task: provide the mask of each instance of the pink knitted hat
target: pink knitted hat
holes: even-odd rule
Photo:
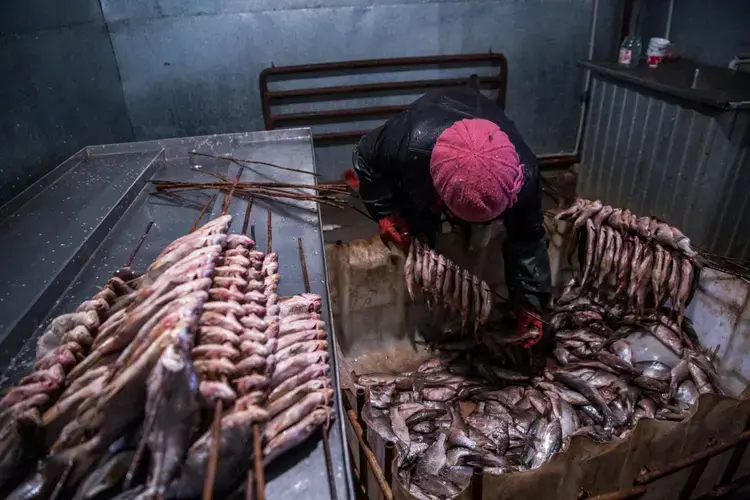
[[[433,182],[439,195],[453,214],[469,222],[486,222],[496,218],[515,203],[523,182],[523,168],[516,150],[506,134],[494,123],[484,119],[464,119],[455,123],[440,134],[431,155],[430,170]]]

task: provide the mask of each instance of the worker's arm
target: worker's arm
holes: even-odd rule
[[[402,112],[389,119],[386,123],[364,135],[354,149],[353,167],[359,179],[359,193],[370,215],[377,220],[396,214],[399,210],[400,201],[398,197],[404,164],[401,152],[404,141],[408,140],[408,118],[406,112]]]
[[[540,314],[548,304],[551,297],[550,263],[547,248],[547,239],[544,227],[541,203],[541,191],[537,175],[530,175],[527,180],[517,203],[507,211],[503,218],[507,233],[503,248],[506,281],[513,302],[520,308],[526,308]]]
[[[383,161],[371,155],[366,151],[361,152],[359,146],[363,144],[361,140],[359,145],[354,149],[353,162],[353,167],[359,182],[359,194],[369,214],[378,221],[394,213],[395,209],[395,186],[396,182],[393,175],[387,168]],[[363,152],[369,157],[363,157]]]
[[[393,136],[397,131],[389,123],[365,135],[354,149],[353,166],[358,179],[358,188],[360,196],[368,212],[378,223],[381,236],[386,243],[392,242],[400,246],[406,246],[410,243],[411,232],[409,224],[399,209],[404,204],[398,198],[399,175],[398,170],[401,164],[398,160],[398,150],[399,138]]]

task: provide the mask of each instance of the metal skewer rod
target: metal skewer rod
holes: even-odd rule
[[[320,174],[309,171],[287,167],[282,166],[275,164],[267,162],[255,160],[245,160],[233,158],[233,161],[239,165],[245,168],[250,168],[250,165],[260,165],[267,166],[283,170],[292,172],[301,173],[313,176],[320,176]]]
[[[236,189],[242,173],[242,169],[238,169],[238,172],[232,185],[227,198],[226,203],[222,208],[222,215],[226,215],[232,200],[232,198]]]
[[[268,238],[267,249],[267,253],[271,253],[273,251],[272,248],[272,213],[270,207],[267,210],[267,234]]]
[[[222,175],[217,173],[203,170],[194,168],[192,168],[189,170],[207,175],[214,177],[225,183],[229,183],[230,181]]]
[[[218,195],[214,194],[204,206],[199,214],[192,227],[190,232],[196,231],[201,220],[204,216],[208,209],[215,201]]]
[[[220,451],[220,441],[221,421],[223,410],[223,400],[219,399],[216,404],[211,429],[211,447],[202,497],[203,500],[212,500],[215,481]],[[227,376],[221,376],[221,382],[227,384]]]
[[[221,417],[223,409],[223,400],[219,399],[216,404],[211,429],[211,448],[209,460],[202,498],[204,500],[212,500],[213,490],[218,462],[219,456],[219,445],[220,435]],[[222,377],[222,382],[226,383],[226,377]]]
[[[301,207],[297,204],[281,201],[285,199],[293,200],[311,201],[328,205],[339,209],[343,209],[348,205],[343,201],[337,200],[334,196],[314,195],[308,195],[286,192],[270,191],[260,188],[241,188],[237,190],[237,194],[242,194],[247,196],[260,197],[264,199],[270,199],[278,202],[285,203],[296,208],[300,208],[312,211],[312,208]],[[215,188],[211,186],[196,186],[194,187],[185,187],[157,189],[157,192],[167,192],[171,193],[179,191],[183,192],[188,191],[200,191],[210,189],[220,189],[222,193],[226,190],[223,187]]]
[[[350,202],[347,202],[346,204],[348,208],[352,209],[372,221],[377,222],[377,220],[373,217],[364,211],[360,209],[355,206]]]
[[[329,439],[329,421],[321,426],[322,439],[326,464],[326,469],[329,486],[329,491],[332,499],[338,499],[336,490],[335,479]],[[306,293],[311,293],[311,287],[302,238],[298,237],[298,247],[304,287]]]
[[[242,229],[242,234],[246,236],[250,218],[250,216],[253,204],[253,199],[252,197],[247,201],[247,205],[244,217]]]
[[[300,194],[305,194],[300,190],[309,190],[334,193],[339,194],[350,194],[345,185],[346,184],[332,183],[308,184],[277,182],[263,182],[248,181],[244,182],[237,182],[238,189],[295,189]],[[159,190],[170,190],[182,188],[226,188],[231,186],[235,182],[224,180],[210,182],[188,181],[175,181],[154,179],[149,182]],[[219,175],[211,172],[202,172],[212,176]]]
[[[265,500],[265,482],[261,440],[260,424],[253,423],[253,467],[247,473],[245,491],[247,500],[253,499],[253,482],[255,485],[255,500]],[[267,215],[267,232],[268,236],[267,253],[272,253],[272,213],[270,208],[268,208]],[[254,231],[254,225],[251,228],[253,234],[251,239],[255,240]],[[249,207],[245,217],[249,219]]]
[[[256,422],[253,426],[253,469],[247,472],[246,499],[251,500],[253,497],[253,473],[255,476],[255,500],[265,500],[265,484],[263,460],[262,452],[260,427]]]
[[[63,488],[65,484],[75,465],[75,460],[69,460],[52,493],[49,498],[51,500],[56,500]]]
[[[140,249],[152,227],[154,223],[152,219],[147,225],[145,230],[136,245],[134,249],[125,263],[123,267],[127,268],[131,266],[134,259],[136,255]]]
[[[286,167],[267,162],[248,159],[242,159],[229,155],[218,155],[194,151],[189,152],[190,155],[209,157],[217,159],[225,159],[234,162],[243,167],[248,168],[249,164],[255,164],[267,166],[283,170],[317,176],[321,175],[314,172]]]
[[[311,289],[308,271],[306,261],[302,238],[300,236],[298,239],[298,248],[303,280],[304,285],[305,293],[310,293]]]
[[[227,203],[227,193],[225,190],[221,190],[220,194],[221,196],[221,215],[225,215],[225,207]]]
[[[495,291],[490,288],[490,293],[497,298],[506,303],[511,303],[510,299],[507,298]],[[541,316],[533,312],[529,312],[529,315],[547,325],[551,326],[549,322],[545,321]],[[455,270],[460,270],[462,269],[458,266],[453,263],[452,268]],[[450,267],[450,263],[446,265]]]

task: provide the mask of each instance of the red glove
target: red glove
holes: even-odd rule
[[[516,331],[517,343],[523,347],[528,348],[536,344],[542,338],[543,326],[540,315],[534,312],[528,310],[522,307],[516,307],[516,314],[517,324]]]
[[[410,236],[408,226],[405,220],[398,215],[393,214],[380,220],[379,223],[380,236],[384,243],[392,242],[399,246],[404,247],[408,246],[410,242]]]
[[[349,188],[354,191],[359,191],[360,182],[356,173],[353,169],[347,169],[344,173],[344,180]]]

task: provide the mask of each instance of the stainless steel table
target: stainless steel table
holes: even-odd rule
[[[118,268],[125,264],[150,222],[154,222],[131,266],[142,271],[170,241],[190,231],[203,207],[210,201],[210,193],[196,191],[167,196],[155,194],[149,180],[211,181],[205,171],[220,173],[233,180],[241,168],[228,160],[189,155],[193,151],[273,163],[312,173],[315,169],[311,132],[308,128],[232,134],[86,147],[0,209],[0,387],[15,383],[32,368],[36,341],[45,323],[58,314],[72,311],[81,302],[94,294]],[[323,307],[330,335],[334,335],[327,284],[321,222],[317,204],[308,201],[286,200],[265,202],[257,198],[253,204],[250,220],[259,249],[267,250],[269,238],[266,219],[270,210],[272,223],[272,250],[279,254],[280,274],[279,295],[289,295],[305,292],[297,238],[302,239],[312,292],[324,296]],[[267,472],[267,498],[331,499],[322,440],[317,439],[279,459]],[[353,498],[349,463],[344,444],[344,420],[342,406],[336,401],[336,423],[330,429],[330,443],[337,498]],[[262,180],[314,184],[313,175],[261,166],[242,169],[241,182]],[[248,202],[234,197],[228,211],[234,216],[232,231],[240,232]],[[332,341],[330,351],[336,398],[340,395],[336,354]],[[220,213],[220,196],[201,220],[202,224]]]

